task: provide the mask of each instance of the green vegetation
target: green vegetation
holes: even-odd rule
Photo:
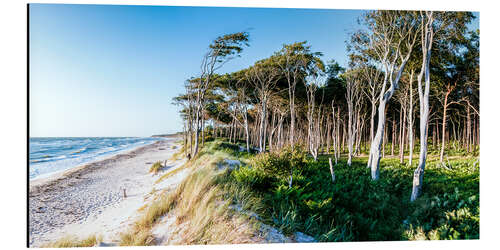
[[[366,158],[354,160],[352,166],[348,166],[344,160],[334,167],[337,180],[332,185],[327,156],[322,156],[315,162],[301,150],[284,150],[283,152],[261,154],[251,158],[251,163],[232,172],[225,181],[246,190],[247,199],[262,202],[248,207],[267,223],[271,224],[286,233],[300,231],[313,236],[320,241],[358,241],[436,239],[479,239],[479,168],[475,158],[462,158],[450,160],[446,168],[436,160],[430,160],[427,166],[423,194],[414,204],[410,202],[408,196],[412,187],[412,179],[414,167],[399,163],[398,159],[382,159],[381,166],[380,180],[375,182],[370,180],[370,171],[366,167]],[[285,171],[278,171],[294,165],[292,189],[288,187],[288,177]],[[215,142],[220,147],[226,143]],[[236,196],[232,198],[236,201],[242,199]],[[223,147],[226,152],[231,147]],[[252,206],[260,209],[252,210]]]

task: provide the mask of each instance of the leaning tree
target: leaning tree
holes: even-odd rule
[[[226,63],[232,59],[239,56],[245,46],[249,46],[248,42],[249,34],[246,32],[239,32],[221,36],[217,38],[209,45],[209,49],[202,59],[200,76],[194,86],[195,91],[194,114],[193,113],[194,121],[194,148],[192,154],[193,158],[198,153],[198,149],[200,129],[200,121],[207,91],[212,80],[213,74]]]

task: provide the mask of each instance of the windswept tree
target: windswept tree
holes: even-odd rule
[[[205,96],[213,77],[214,73],[226,63],[232,59],[239,56],[245,46],[249,46],[248,41],[249,34],[245,32],[239,32],[221,36],[217,38],[209,45],[209,49],[202,59],[200,76],[198,81],[194,84],[193,88],[195,91],[193,117],[194,115],[194,148],[192,152],[193,157],[198,153],[200,128],[202,125],[200,123]]]
[[[364,15],[364,24],[369,28],[368,32],[361,31],[357,33],[357,38],[355,42],[364,44],[372,50],[384,74],[378,101],[378,120],[376,133],[370,148],[370,153],[368,163],[371,169],[371,178],[376,181],[379,177],[379,168],[381,156],[381,148],[384,136],[386,117],[386,107],[395,90],[398,88],[399,81],[416,42],[418,35],[419,23],[412,12],[404,11],[384,11],[372,11]]]
[[[244,128],[245,133],[246,147],[246,151],[250,153],[250,136],[249,125],[248,110],[251,104],[249,98],[250,92],[250,84],[247,79],[245,75],[245,70],[230,74],[226,74],[219,82],[221,88],[227,97],[228,108],[229,108],[228,112],[237,123]]]
[[[440,56],[434,56],[431,65],[431,82],[433,82],[437,93],[437,98],[442,106],[441,137],[440,162],[443,163],[447,138],[446,137],[446,130],[449,117],[448,111],[452,109],[464,108],[459,105],[466,105],[466,99],[468,95],[464,95],[467,91],[461,92],[467,86],[471,79],[470,74],[478,65],[477,57],[469,58],[468,55],[476,49],[471,47],[473,36],[469,39],[461,36],[448,39],[442,39],[436,43],[437,47],[434,51]]]
[[[374,135],[376,110],[380,88],[380,84],[381,80],[382,72],[373,65],[369,64],[364,64],[362,67],[360,72],[363,79],[362,82],[362,88],[361,88],[368,99],[370,103],[370,142],[373,141]]]
[[[266,145],[267,119],[268,121],[267,112],[267,107],[269,99],[272,94],[279,79],[280,74],[278,69],[275,63],[272,59],[266,59],[258,62],[247,70],[247,77],[256,90],[259,101],[260,111],[260,121],[258,141],[259,141],[259,152],[265,151]]]
[[[409,153],[409,158],[408,165],[412,167],[413,161],[413,152],[415,143],[414,138],[414,131],[413,131],[415,119],[414,110],[416,103],[414,102],[415,98],[414,87],[414,81],[415,73],[418,67],[418,61],[415,55],[418,53],[414,53],[407,66],[407,83],[406,83],[408,91],[408,95],[407,106],[408,104],[407,121],[408,125],[407,126],[408,141]]]
[[[399,150],[400,164],[404,164],[404,154],[405,140],[408,136],[407,131],[407,121],[410,119],[406,118],[413,109],[409,105],[413,105],[411,96],[412,94],[412,83],[411,85],[413,74],[408,75],[401,81],[404,82],[399,89],[395,94],[400,106],[399,132]]]
[[[272,113],[270,127],[269,125],[268,143],[270,151],[276,151],[280,150],[283,146],[285,137],[284,133],[284,126],[283,128],[284,121],[289,111],[287,99],[278,94],[274,94],[276,95],[272,95],[269,101],[269,109]]]
[[[278,64],[278,65],[288,84],[290,115],[290,126],[289,143],[293,146],[295,142],[296,118],[295,101],[296,87],[299,82],[303,81],[308,72],[314,67],[324,67],[319,57],[323,54],[319,52],[311,52],[311,46],[306,45],[306,41],[286,45],[286,43],[281,50],[274,55]]]
[[[192,141],[193,137],[192,132],[193,121],[194,101],[194,92],[192,87],[192,83],[197,80],[192,78],[187,80],[186,80],[184,85],[186,93],[180,95],[173,98],[173,104],[176,105],[181,106],[181,116],[185,121],[184,130],[184,144],[186,148],[184,151],[187,157],[188,152],[191,153],[193,144]],[[187,149],[187,145],[189,145],[189,151]]]

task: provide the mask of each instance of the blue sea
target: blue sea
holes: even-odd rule
[[[137,137],[52,137],[48,138],[29,138],[29,179],[31,180],[43,177],[75,167],[79,166],[83,164],[107,157],[145,145],[154,143],[159,140],[166,140],[162,138],[147,137],[143,138]]]

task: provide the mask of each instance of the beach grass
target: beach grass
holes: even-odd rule
[[[67,236],[60,239],[54,242],[49,243],[41,246],[43,248],[61,248],[82,247],[93,247],[99,244],[102,240],[102,236],[92,235],[86,238],[82,239],[78,239],[78,237],[76,236]]]
[[[156,174],[160,171],[163,166],[162,166],[160,161],[158,161],[154,163],[151,167],[149,171],[151,173]]]
[[[172,195],[174,203],[171,210],[175,214],[177,227],[176,236],[177,244],[223,244],[246,243],[254,242],[254,238],[258,233],[258,226],[256,221],[240,214],[229,208],[233,203],[233,198],[228,194],[236,189],[230,186],[223,185],[223,179],[227,176],[226,171],[220,171],[213,168],[202,168],[188,176]]]
[[[160,199],[155,201],[151,204],[149,206],[146,204],[142,207],[141,212],[143,212],[142,216],[135,222],[133,228],[126,232],[121,234],[120,239],[120,246],[145,246],[154,244],[154,238],[151,233],[151,229],[155,222],[156,222],[171,209],[172,202],[173,201],[169,200],[170,196],[165,196]]]
[[[166,215],[174,215],[176,227],[169,239],[175,239],[171,244],[213,244],[246,243],[255,242],[256,237],[259,233],[259,224],[256,219],[242,213],[238,213],[229,207],[238,202],[238,207],[245,209],[257,210],[262,202],[252,198],[243,186],[237,186],[230,183],[226,180],[229,176],[229,170],[219,169],[220,162],[229,158],[235,158],[226,152],[218,150],[215,142],[206,145],[195,158],[187,162],[183,166],[160,177],[159,182],[177,173],[183,169],[189,168],[193,171],[181,182],[175,190],[164,194],[144,209],[143,214],[130,231],[122,234],[120,245],[133,246],[153,244],[154,238],[151,233],[152,227]]]
[[[141,230],[143,231],[138,231],[134,233],[127,233],[121,234],[120,241],[120,246],[145,246],[152,245],[154,242],[154,238],[149,230]]]
[[[181,159],[183,156],[183,154],[185,150],[185,146],[184,145],[172,155],[169,160],[171,161],[175,161]],[[174,145],[173,144],[172,149],[176,149],[177,148],[176,145]],[[174,148],[175,146],[176,148]]]

